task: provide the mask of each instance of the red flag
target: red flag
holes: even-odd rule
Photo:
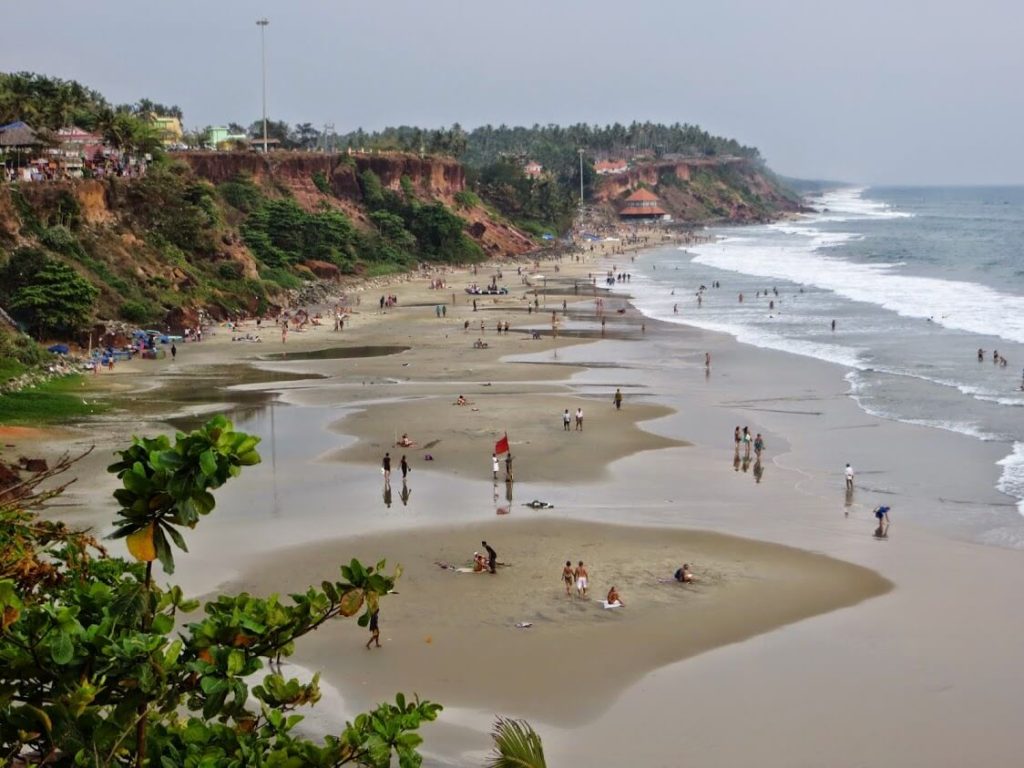
[[[495,447],[495,454],[500,454],[507,453],[510,451],[508,438],[506,433],[501,439],[496,442]]]

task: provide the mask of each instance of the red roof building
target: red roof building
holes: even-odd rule
[[[619,213],[620,217],[629,218],[660,218],[668,215],[667,211],[661,207],[659,198],[647,189],[641,188],[626,198],[624,207]]]

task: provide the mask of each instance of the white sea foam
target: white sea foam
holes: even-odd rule
[[[1002,467],[1002,473],[997,483],[998,490],[1014,497],[1018,500],[1017,505],[1019,513],[1024,516],[1024,443],[1015,442],[1012,453],[996,463]]]
[[[850,220],[856,218],[884,219],[907,218],[913,217],[912,213],[897,210],[885,203],[864,198],[865,188],[844,188],[825,193],[811,199],[812,204],[822,209],[822,213],[816,220],[833,222]]]
[[[676,324],[690,326],[731,335],[740,342],[763,348],[805,356],[853,368],[864,368],[861,358],[862,349],[834,344],[787,337],[758,326],[708,320],[696,317],[690,312],[685,318],[674,314],[671,309],[673,303],[633,285],[634,304],[645,316]]]
[[[817,287],[854,301],[875,304],[905,317],[928,318],[945,327],[1024,343],[1024,297],[1005,293],[982,285],[963,281],[899,274],[895,264],[868,264],[852,262],[829,254],[828,249],[859,236],[851,233],[817,231],[805,226],[806,242],[775,245],[753,236],[730,236],[711,243],[688,246],[687,250],[694,255],[694,262],[733,272]]]

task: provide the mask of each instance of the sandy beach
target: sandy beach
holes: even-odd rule
[[[365,633],[352,623],[334,623],[301,643],[294,661],[320,671],[337,694],[321,704],[309,727],[326,729],[399,689],[437,700],[447,709],[424,733],[430,766],[479,766],[495,714],[527,718],[542,733],[550,765],[899,766],[1012,765],[1018,759],[1017,716],[1024,704],[1024,675],[1017,659],[1024,614],[1014,608],[1024,569],[1022,553],[952,538],[932,521],[935,506],[965,499],[1000,503],[993,486],[995,451],[964,436],[871,417],[849,399],[839,366],[738,344],[725,335],[646,322],[619,297],[606,297],[603,327],[586,279],[630,258],[596,253],[583,262],[539,265],[548,279],[536,297],[509,265],[502,265],[508,296],[478,298],[476,311],[461,287],[490,275],[447,274],[450,288],[430,290],[426,276],[368,289],[341,333],[324,326],[257,344],[232,342],[226,329],[181,349],[177,361],[133,362],[100,377],[97,385],[127,401],[127,410],[46,435],[4,433],[11,451],[51,453],[97,443],[59,515],[103,530],[111,516],[108,452],[133,432],[157,432],[229,404],[240,428],[261,434],[264,462],[218,495],[218,509],[190,538],[174,580],[200,596],[221,589],[284,593],[331,576],[353,556],[402,564],[406,572],[382,609],[383,650],[364,651]],[[592,573],[592,599],[567,598],[558,576],[565,559],[586,561]],[[738,423],[764,434],[769,448],[760,463],[733,460],[732,431]],[[509,565],[491,574],[455,573],[435,563],[467,564],[485,538]],[[496,439],[507,432],[515,455],[516,483],[493,483],[489,459]],[[405,491],[397,474],[385,489],[378,467],[383,453],[408,454],[412,467]],[[889,540],[873,539],[871,509],[883,499],[896,510]],[[691,586],[660,582],[686,561],[701,579]],[[846,460],[858,467],[857,490],[846,500],[840,475]],[[596,603],[614,583],[626,606],[607,612]],[[584,410],[584,431],[562,429],[561,412]],[[379,313],[376,298],[385,291],[399,296],[397,308]],[[311,356],[303,353],[336,348],[364,351]],[[407,450],[394,443],[405,432],[418,444]],[[546,511],[523,506],[534,498],[555,505]],[[616,387],[626,396],[621,412],[611,402]],[[507,319],[513,332],[497,335],[493,324]],[[704,351],[714,351],[714,366],[705,373]],[[560,337],[550,336],[554,310]]]

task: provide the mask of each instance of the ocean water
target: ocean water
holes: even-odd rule
[[[846,188],[807,199],[817,212],[798,219],[769,225],[713,230],[718,239],[707,244],[654,251],[636,260],[628,288],[640,310],[648,316],[728,333],[742,342],[826,360],[847,367],[850,394],[865,411],[880,416],[954,431],[1007,446],[997,486],[1024,513],[1024,295],[1024,188]],[[695,291],[701,283],[709,288],[698,311]],[[1009,361],[1005,367],[992,363],[994,350]],[[716,279],[728,288],[709,289]],[[984,361],[977,361],[977,349],[984,349]],[[1024,541],[1001,542],[1024,547]]]

